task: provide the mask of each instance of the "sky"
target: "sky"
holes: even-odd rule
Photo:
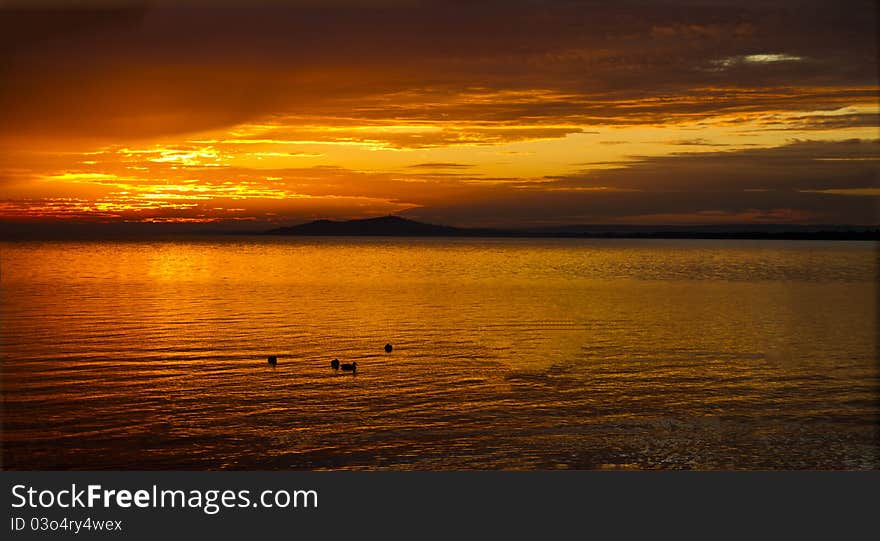
[[[462,226],[544,226],[566,224],[880,224],[880,108],[878,104],[877,9],[874,1],[759,1],[664,0],[629,2],[502,0],[484,2],[409,0],[251,2],[3,1],[0,13],[0,223],[175,223],[249,229],[327,218],[342,219],[398,214],[413,219]]]

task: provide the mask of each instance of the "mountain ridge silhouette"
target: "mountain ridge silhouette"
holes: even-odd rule
[[[281,227],[261,232],[265,235],[318,236],[388,236],[411,237],[514,237],[537,238],[632,238],[703,239],[834,240],[880,240],[880,229],[869,227],[837,226],[799,226],[779,224],[760,224],[720,226],[636,226],[582,225],[511,229],[489,228],[471,228],[425,223],[394,215],[380,217],[339,221],[323,219],[292,226]]]
[[[503,236],[511,235],[515,232],[497,229],[462,228],[421,222],[393,215],[381,217],[340,221],[323,219],[292,226],[282,227],[266,231],[265,234],[276,235],[344,236]]]

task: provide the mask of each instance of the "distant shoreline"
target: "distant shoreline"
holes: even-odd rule
[[[320,238],[326,237],[433,238],[613,239],[670,240],[808,240],[839,241],[880,241],[880,226],[834,224],[822,225],[784,224],[678,225],[655,225],[651,226],[594,224],[535,227],[495,228],[470,228],[424,223],[397,216],[342,221],[322,220],[271,229],[231,229],[228,224],[203,224],[199,225],[127,223],[24,223],[0,222],[0,239],[9,241],[24,240],[70,240],[151,239],[177,237],[191,238],[212,236],[235,237],[255,237],[280,236]]]
[[[680,232],[634,234],[623,233],[589,234],[532,234],[528,233],[455,235],[416,235],[394,234],[278,234],[241,232],[203,233],[225,236],[267,236],[317,238],[414,238],[487,239],[509,238],[514,239],[609,239],[676,240],[829,240],[852,241],[880,241],[880,231],[860,232],[844,232],[824,231],[815,233],[786,232],[782,233],[761,233],[735,232],[723,234]]]
[[[298,225],[273,229],[260,233],[264,235],[321,237],[330,236],[433,237],[464,238],[562,238],[623,239],[680,239],[751,240],[858,240],[873,241],[880,240],[880,229],[868,228],[854,229],[851,225],[837,228],[801,227],[799,231],[790,226],[782,226],[776,231],[763,229],[744,230],[742,226],[663,226],[649,227],[627,226],[574,226],[522,229],[464,228],[418,222],[397,216],[343,221],[320,220]]]

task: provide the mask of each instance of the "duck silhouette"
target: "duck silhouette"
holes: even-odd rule
[[[393,348],[391,344],[390,343],[386,343],[385,347],[384,345],[384,350],[387,354],[388,353],[392,352]]]
[[[357,367],[357,363],[355,362],[351,362],[353,363],[345,363],[341,364],[341,369],[344,371],[351,371],[352,373],[356,373]]]
[[[337,359],[333,359],[330,364],[331,366],[334,370],[338,370],[340,366],[340,361]]]
[[[268,364],[274,367],[275,366],[277,365],[277,356],[269,356],[268,359]]]

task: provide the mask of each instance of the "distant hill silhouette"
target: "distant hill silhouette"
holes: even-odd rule
[[[244,229],[241,223],[189,224],[66,222],[28,223],[0,221],[0,240],[52,239],[113,239],[172,238],[182,235],[225,235],[360,236],[443,237],[586,238],[681,239],[756,239],[779,240],[847,240],[880,241],[880,228],[876,225],[857,225],[825,224],[821,225],[757,223],[749,224],[667,225],[577,224],[537,227],[495,228],[470,228],[424,223],[397,216],[344,221],[320,220],[303,224],[269,230]]]
[[[414,237],[495,237],[576,238],[713,239],[767,239],[790,240],[880,240],[880,229],[854,226],[807,226],[772,224],[746,224],[727,226],[630,226],[590,225],[511,229],[465,228],[424,223],[397,216],[383,217],[342,221],[320,220],[297,225],[269,230],[263,233],[270,235],[333,236],[391,236]]]
[[[387,216],[378,218],[358,219],[345,221],[319,220],[294,226],[277,228],[266,232],[266,234],[277,235],[335,236],[445,236],[449,237],[462,236],[496,236],[505,233],[499,230],[460,228],[456,227],[424,223],[397,216]]]

